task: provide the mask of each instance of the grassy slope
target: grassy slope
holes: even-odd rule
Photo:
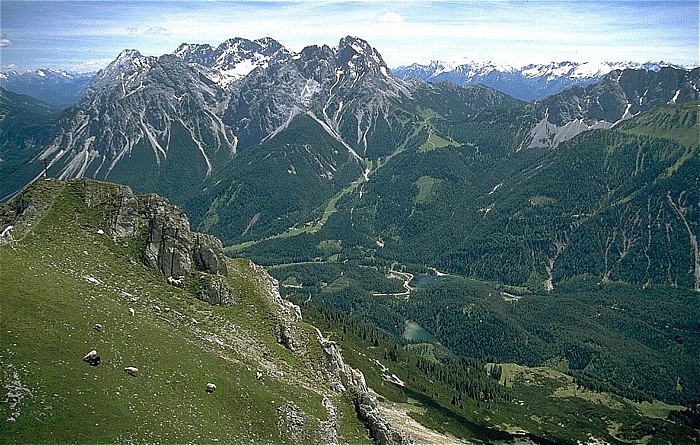
[[[179,289],[165,285],[163,278],[134,260],[131,250],[135,240],[114,242],[97,231],[106,228],[107,215],[83,207],[80,185],[74,182],[61,191],[46,185],[46,193],[60,193],[56,202],[19,242],[0,246],[1,293],[0,298],[0,363],[5,384],[4,395],[15,373],[24,389],[20,403],[13,409],[6,400],[0,403],[0,443],[91,443],[136,442],[262,443],[319,442],[320,422],[328,418],[317,391],[330,392],[324,382],[300,358],[276,343],[272,332],[276,318],[275,307],[264,294],[259,271],[243,260],[232,262],[230,280],[240,303],[230,308],[211,307]],[[350,403],[337,395],[334,400],[340,411],[342,439],[351,443],[367,442],[365,429],[356,419]],[[294,432],[277,410],[282,404],[295,405],[306,413],[304,430]],[[101,365],[92,368],[81,358],[94,347],[101,356]],[[141,373],[136,379],[124,373],[124,366],[137,366]],[[216,383],[218,390],[208,395],[204,390],[208,381]],[[101,333],[92,329],[96,322],[105,326]],[[6,421],[16,411],[21,412],[15,421]],[[256,370],[263,370],[263,379],[256,380]],[[310,357],[321,352],[309,347]],[[128,307],[135,308],[135,317],[128,314]],[[309,333],[310,326],[302,324],[301,329]],[[91,283],[88,277],[98,279],[100,284]]]
[[[697,130],[700,125],[700,118],[698,114],[698,107],[700,103],[696,102],[689,102],[680,104],[669,104],[642,114],[633,119],[624,122],[616,128],[629,133],[653,136],[661,135],[675,140],[683,145],[690,147],[697,146],[700,141],[700,137]]]

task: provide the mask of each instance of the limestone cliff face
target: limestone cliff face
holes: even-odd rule
[[[144,254],[144,263],[150,267],[157,268],[166,277],[190,276],[193,270],[193,253],[191,243],[191,235],[187,218],[182,211],[169,205],[165,199],[152,195],[148,195],[142,201],[142,213],[147,219],[148,226],[146,233],[147,244]]]
[[[302,320],[302,313],[298,306],[280,296],[278,282],[259,266],[255,266],[265,278],[265,286],[272,301],[276,306],[279,321],[276,326],[277,341],[284,346],[302,356],[306,354],[308,343],[315,340],[321,345],[322,353],[320,366],[324,367],[321,371],[330,382],[335,392],[349,395],[353,401],[357,415],[366,425],[370,435],[375,442],[380,445],[403,445],[413,443],[412,438],[392,425],[379,410],[376,397],[371,394],[362,372],[346,364],[335,342],[325,339],[320,330],[315,327],[316,339],[309,338],[298,328],[297,323]],[[317,367],[320,363],[308,363],[313,367]]]
[[[98,182],[84,180],[84,202],[89,207],[104,206],[106,201],[110,202],[113,210],[110,230],[113,238],[142,237],[144,243],[142,258],[146,266],[156,269],[173,284],[184,285],[183,280],[191,280],[198,298],[212,304],[227,306],[233,303],[231,292],[225,278],[228,272],[221,242],[216,237],[191,231],[188,219],[184,212],[171,204],[164,198],[154,194],[135,196],[129,187],[116,185],[107,186]]]
[[[121,202],[112,227],[112,234],[117,238],[137,235],[144,227],[146,231],[146,246],[144,254],[144,263],[150,267],[156,268],[165,276],[189,276],[196,270],[216,275],[228,276],[228,272],[221,242],[213,236],[190,231],[188,219],[183,211],[169,204],[167,199],[152,194],[135,197],[129,188],[122,186],[119,191]]]
[[[342,356],[335,343],[324,338],[320,331],[316,329],[318,340],[322,348],[327,369],[339,392],[349,393],[352,397],[358,417],[366,424],[371,437],[380,445],[399,445],[413,443],[412,439],[402,431],[395,428],[383,415],[379,410],[376,397],[369,392],[363,373],[344,363]]]

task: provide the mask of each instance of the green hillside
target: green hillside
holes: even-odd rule
[[[114,235],[115,213],[121,212],[123,187],[81,180],[66,182],[44,180],[34,183],[16,202],[2,206],[2,221],[14,224],[0,246],[0,270],[2,274],[0,357],[4,397],[0,407],[2,443],[314,443],[371,443],[366,425],[356,415],[357,393],[337,391],[327,347],[319,344],[313,325],[290,319],[288,308],[270,292],[275,284],[265,271],[244,259],[228,260],[228,279],[234,302],[230,307],[213,306],[196,299],[189,289],[170,286],[158,272],[143,265],[141,255],[145,240],[140,235],[119,238]],[[683,407],[656,402],[640,404],[632,400],[653,400],[644,392],[623,392],[589,367],[578,374],[561,374],[576,369],[588,342],[574,343],[546,363],[549,369],[490,363],[474,349],[464,352],[452,342],[463,342],[451,326],[469,333],[469,324],[452,324],[450,306],[471,322],[489,311],[511,319],[503,333],[528,331],[534,348],[547,337],[527,320],[533,313],[524,302],[511,303],[481,294],[499,289],[490,284],[424,276],[405,287],[409,274],[347,264],[313,264],[274,268],[286,294],[304,304],[304,316],[340,345],[348,363],[364,371],[368,384],[379,393],[378,410],[422,442],[425,436],[442,443],[447,434],[467,439],[511,441],[524,435],[537,443],[572,443],[592,437],[643,443],[650,437],[658,443],[689,443],[698,436],[685,422]],[[698,348],[682,317],[672,322],[680,340],[652,358],[674,353],[680,358],[668,362],[681,395],[695,387],[690,358]],[[608,304],[605,296],[581,295],[582,307]],[[607,310],[602,312],[613,326],[630,321]],[[102,360],[92,367],[82,359],[93,348]],[[667,341],[655,331],[646,347]],[[600,354],[590,363],[619,365]],[[649,323],[671,322],[651,311]],[[135,378],[124,371],[128,365],[140,369]],[[320,249],[329,253],[339,246],[326,242]],[[205,391],[208,381],[218,386],[212,394]],[[446,289],[453,298],[434,298]],[[680,293],[677,302],[693,309]],[[409,290],[410,299],[393,298]],[[475,338],[461,343],[479,346]],[[362,320],[384,327],[381,331]],[[640,309],[626,305],[636,315]]]
[[[650,111],[630,120],[623,122],[615,128],[624,131],[628,131],[632,133],[653,136],[663,135],[663,137],[671,138],[684,145],[691,147],[698,144],[698,129],[700,125],[698,114],[698,108],[700,105],[698,102],[689,102],[681,104],[670,104]]]
[[[22,197],[29,207],[14,223],[11,242],[4,238],[0,250],[1,292],[0,351],[4,401],[0,405],[0,443],[15,443],[327,443],[336,432],[341,443],[370,443],[364,424],[357,419],[351,400],[333,390],[323,371],[323,357],[312,326],[300,322],[295,329],[302,351],[293,353],[275,339],[276,325],[285,319],[280,307],[271,297],[265,272],[245,260],[230,261],[228,281],[234,292],[235,305],[226,308],[205,304],[183,289],[167,285],[159,273],[142,265],[138,252],[140,240],[125,238],[115,241],[108,233],[113,215],[109,205],[86,205],[86,195],[110,202],[112,186],[93,183],[39,181]],[[82,360],[91,349],[96,349],[102,360],[95,368]],[[124,372],[127,365],[139,368],[138,378]],[[3,219],[13,218],[14,210],[5,205]],[[208,382],[216,383],[217,390],[210,394],[204,390]],[[102,331],[92,328],[101,323]]]

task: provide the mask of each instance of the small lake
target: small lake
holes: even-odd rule
[[[415,322],[410,320],[405,322],[404,332],[402,336],[404,338],[411,341],[424,342],[428,343],[439,344],[438,340],[429,332],[425,330],[422,326]]]
[[[433,275],[424,275],[419,278],[412,280],[410,284],[413,288],[422,288],[434,284],[438,283],[442,281],[444,277]]]

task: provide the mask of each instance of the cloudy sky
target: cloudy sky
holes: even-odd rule
[[[382,54],[390,67],[433,60],[455,61],[467,59],[515,65],[556,61],[662,61],[699,65],[699,2],[658,0],[624,1],[533,0],[529,1],[486,0],[482,1],[344,1],[300,0],[252,1],[17,1],[1,0],[0,5],[0,65],[5,69],[63,68],[79,71],[94,71],[107,65],[124,48],[134,48],[146,55],[159,55],[171,52],[182,42],[216,44],[233,37],[258,38],[270,36],[295,52],[313,44],[336,46],[341,37],[349,35],[364,38]]]

